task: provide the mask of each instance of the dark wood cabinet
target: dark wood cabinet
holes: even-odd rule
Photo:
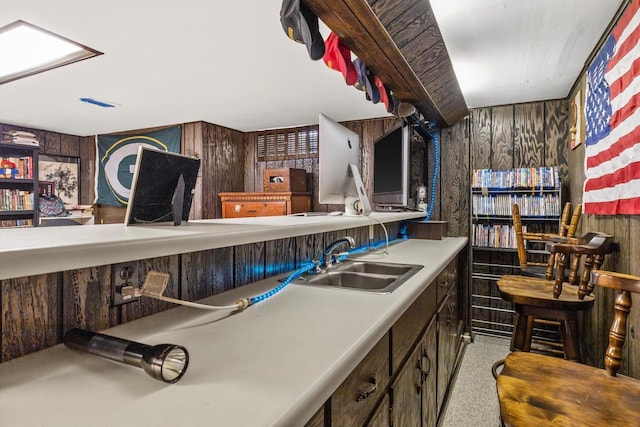
[[[332,395],[326,409],[325,427],[385,426],[404,427],[436,427],[454,372],[460,347],[463,327],[458,308],[458,279],[457,274],[458,258],[456,257],[406,310],[357,367]]]
[[[310,193],[274,192],[262,193],[223,192],[219,194],[222,205],[222,218],[229,218],[250,217],[265,216],[276,216],[287,215],[295,213],[309,212],[311,209],[311,202]]]
[[[394,427],[435,427],[438,416],[436,401],[437,373],[437,325],[435,315],[431,320],[427,328],[391,387],[393,398],[392,418]]]
[[[387,333],[365,357],[333,394],[331,398],[331,426],[362,426],[372,413],[377,403],[386,393],[389,382],[389,333]]]
[[[367,423],[367,427],[390,427],[390,399],[388,394],[386,394],[372,415],[371,420]]]
[[[437,325],[435,316],[430,323],[422,339],[422,351],[420,363],[422,378],[421,396],[422,400],[422,427],[435,427],[438,419],[437,394],[437,365],[438,361],[437,336]]]
[[[421,424],[421,399],[422,377],[421,365],[422,351],[422,345],[418,344],[415,348],[404,365],[391,387],[391,391],[393,398],[392,416],[393,422],[393,426],[400,427],[410,427],[414,426],[419,427]]]
[[[395,374],[409,353],[411,349],[433,315],[436,309],[436,287],[432,284],[426,288],[423,292],[396,322],[391,329],[391,347],[392,357],[391,361],[392,369],[392,373]]]
[[[437,314],[437,323],[438,349],[437,356],[438,360],[437,367],[438,371],[437,400],[437,405],[438,411],[440,411],[446,396],[455,367],[457,355],[461,342],[463,326],[459,311],[458,285],[456,264],[457,260],[454,260],[456,263],[451,263],[445,273],[447,274],[449,287],[445,296],[439,307]]]

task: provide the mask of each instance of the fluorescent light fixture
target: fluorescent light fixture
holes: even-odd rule
[[[61,36],[20,20],[0,28],[0,84],[5,83],[95,56],[101,55],[102,53]]]

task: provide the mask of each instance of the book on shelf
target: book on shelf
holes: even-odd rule
[[[516,249],[517,245],[516,241],[515,230],[513,226],[508,224],[496,224],[492,225],[474,224],[472,232],[472,245],[478,247],[482,247],[508,249]],[[527,227],[523,226],[523,232],[526,233]]]
[[[539,188],[559,188],[560,184],[559,175],[557,165],[551,167],[529,168],[518,168],[506,170],[478,169],[473,171],[472,182],[472,188],[504,190],[520,188],[534,189]]]
[[[6,178],[23,179],[33,179],[33,161],[31,156],[17,157],[0,157],[0,165],[2,165],[0,171],[0,177]],[[11,165],[9,168],[5,168],[4,165]]]
[[[33,192],[14,189],[0,189],[0,211],[16,211],[33,210]]]
[[[32,227],[33,225],[33,220],[31,219],[19,219],[15,220],[0,220],[0,228],[13,228]]]
[[[528,195],[530,194],[496,194],[492,195],[476,194],[472,194],[472,214],[475,216],[495,216],[510,217],[512,214],[512,204],[517,204],[520,209],[521,216],[526,217],[554,217],[560,215],[560,198],[558,194]]]

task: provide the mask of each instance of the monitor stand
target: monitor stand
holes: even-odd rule
[[[345,197],[345,215],[352,216],[357,216],[361,215],[368,216],[372,211],[371,205],[369,201],[368,197],[364,189],[364,185],[358,168],[355,164],[350,163],[349,165],[352,177],[355,185],[359,200],[362,211],[361,213],[357,213],[353,208]]]
[[[175,187],[171,205],[172,209],[173,223],[175,227],[181,225],[184,200],[185,183],[184,178],[181,173]]]

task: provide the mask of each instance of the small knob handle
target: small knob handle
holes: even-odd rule
[[[423,375],[423,379],[430,375],[431,367],[431,361],[428,355],[426,350],[424,350],[422,356],[420,366]]]
[[[377,390],[377,380],[375,375],[372,375],[369,379],[369,383],[365,389],[358,394],[356,398],[356,402],[360,402],[366,399]]]

